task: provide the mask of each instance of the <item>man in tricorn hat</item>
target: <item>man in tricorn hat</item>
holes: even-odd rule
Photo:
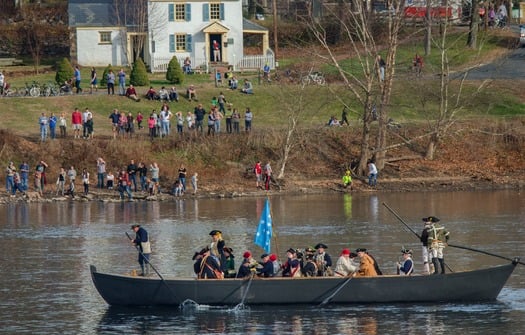
[[[444,274],[445,272],[445,264],[444,260],[443,251],[449,238],[450,233],[442,226],[437,223],[441,220],[438,217],[430,216],[422,219],[425,223],[425,228],[422,233],[421,240],[424,246],[425,244],[424,240],[426,240],[427,245],[428,249],[428,255],[432,257],[432,261],[434,268],[434,274],[438,274],[438,264],[441,269],[441,273]],[[428,256],[427,257],[427,263],[428,261]]]
[[[397,263],[397,274],[408,275],[412,275],[414,270],[414,267],[413,262],[411,258],[412,254],[412,250],[406,249],[402,249],[401,252],[403,257],[403,261]]]
[[[209,248],[211,256],[215,257],[216,259],[219,263],[224,273],[226,270],[225,265],[226,267],[226,257],[224,253],[225,242],[222,237],[222,232],[219,230],[212,230],[209,234],[211,237],[212,241]]]
[[[315,263],[316,261],[318,272],[317,270],[318,276],[329,276],[333,275],[333,272],[331,268],[332,264],[331,256],[324,250],[328,248],[325,244],[321,243],[318,243],[314,248],[318,251],[317,252],[314,257]]]
[[[135,238],[130,241],[137,246],[139,250],[138,261],[141,268],[141,276],[145,276],[149,275],[149,263],[151,251],[151,247],[147,231],[138,224],[131,225],[131,228],[136,234]]]

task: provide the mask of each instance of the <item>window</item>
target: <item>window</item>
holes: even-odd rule
[[[175,4],[175,20],[178,21],[184,21],[186,20],[185,13],[186,15],[185,5],[186,4]]]
[[[220,20],[221,18],[220,12],[221,13],[220,9],[221,7],[219,3],[210,3],[210,20]]]
[[[112,43],[111,38],[111,32],[107,32],[103,31],[105,32],[99,32],[99,43],[102,44],[110,44]]]
[[[190,52],[192,51],[191,42],[192,44],[192,39],[190,34],[172,34],[174,35],[169,35],[169,51],[173,53],[176,52]]]

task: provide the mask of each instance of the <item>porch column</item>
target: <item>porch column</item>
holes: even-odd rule
[[[263,54],[266,54],[266,52],[269,48],[269,33],[267,32],[266,31],[263,35],[263,41],[262,39],[263,49]]]

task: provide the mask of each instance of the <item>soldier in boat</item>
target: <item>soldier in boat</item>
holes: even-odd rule
[[[305,257],[306,262],[304,264],[301,269],[303,276],[308,277],[316,277],[318,274],[318,267],[314,259],[314,255],[308,254]]]
[[[317,251],[314,258],[317,265],[318,271],[318,276],[332,276],[333,272],[331,268],[332,264],[331,256],[324,250],[328,248],[325,244],[321,243],[319,243],[314,247]]]
[[[224,252],[225,242],[223,238],[222,237],[222,232],[219,230],[212,230],[209,234],[211,237],[212,241],[209,248],[210,250],[211,255],[216,258],[220,265],[223,272],[226,271],[225,266],[226,262],[226,258]]]
[[[211,256],[210,249],[206,247],[199,252],[194,255],[195,264],[194,265],[194,269],[199,279],[223,279],[224,276],[221,270],[220,266],[215,257]]]
[[[136,245],[139,251],[138,262],[141,268],[141,276],[145,276],[149,275],[149,262],[151,251],[151,246],[149,241],[148,232],[138,224],[131,225],[131,228],[136,234],[135,238],[130,241],[135,245]]]
[[[424,218],[423,219],[432,224],[426,230],[427,235],[428,237],[427,242],[429,250],[428,249],[429,254],[432,258],[432,262],[434,266],[434,274],[438,274],[438,262],[441,269],[441,273],[444,274],[445,272],[445,264],[444,259],[443,250],[446,246],[449,239],[450,234],[445,228],[445,227],[438,224],[439,219],[431,216],[432,217]]]
[[[262,264],[261,262],[262,268],[257,268],[257,275],[260,277],[268,278],[269,277],[274,277],[274,274],[275,275],[273,262],[270,259],[270,255],[265,253],[265,254],[261,255]]]
[[[337,261],[336,266],[334,272],[335,276],[344,277],[348,276],[352,276],[359,268],[359,264],[354,262],[354,260],[357,256],[357,254],[350,252],[350,250],[346,248],[343,249],[339,258]]]
[[[355,274],[358,276],[377,276],[378,274],[375,268],[374,264],[375,262],[371,256],[367,253],[365,248],[357,248],[356,251],[357,255],[360,259],[360,266],[358,272]]]
[[[224,266],[225,270],[225,278],[236,278],[235,261],[233,252],[233,248],[225,247],[223,248],[226,261]]]
[[[287,260],[282,266],[282,271],[283,277],[293,277],[291,278],[300,277],[301,275],[300,266],[300,262],[297,258],[297,253],[295,249],[291,248],[287,250]]]
[[[414,271],[414,264],[412,258],[412,250],[406,249],[402,249],[401,251],[402,253],[403,261],[397,263],[397,274],[408,275],[412,275]]]
[[[243,260],[240,267],[239,268],[236,278],[243,278],[248,277],[257,272],[257,267],[259,264],[252,256],[251,252],[249,251],[245,251],[243,255]]]

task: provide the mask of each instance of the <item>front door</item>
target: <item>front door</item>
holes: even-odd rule
[[[210,58],[211,62],[222,62],[222,35],[220,34],[210,34]]]

